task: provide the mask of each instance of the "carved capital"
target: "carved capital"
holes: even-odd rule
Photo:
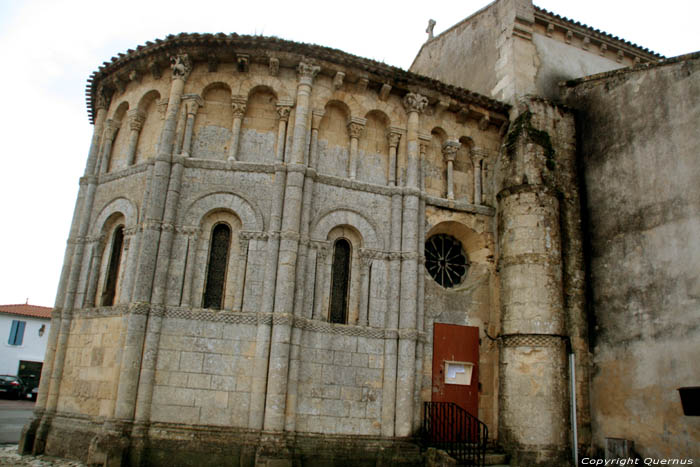
[[[107,88],[100,86],[97,91],[95,106],[96,109],[108,109],[110,104],[113,91]]]
[[[478,126],[481,131],[485,131],[488,127],[490,123],[490,118],[488,115],[484,115],[479,121]]]
[[[424,111],[428,104],[428,100],[425,96],[415,93],[409,93],[404,96],[403,104],[407,112],[416,112],[420,113]]]
[[[320,67],[306,62],[300,62],[297,68],[297,70],[300,82],[305,84],[312,85],[313,80],[320,70]]]
[[[146,118],[146,114],[142,110],[136,109],[132,109],[127,112],[129,126],[132,131],[141,131]]]
[[[390,148],[396,148],[400,142],[401,134],[397,129],[391,128],[387,131],[387,135],[388,143]]]
[[[312,129],[318,130],[322,119],[325,114],[325,110],[313,110],[312,113]]]
[[[192,64],[189,55],[185,54],[178,54],[178,55],[170,57],[170,64],[172,71],[172,79],[179,79],[186,80],[192,70]]]
[[[364,131],[366,123],[366,119],[355,118],[351,118],[347,125],[348,131],[351,138],[359,139]]]
[[[279,116],[280,120],[284,121],[288,121],[289,116],[294,102],[288,101],[279,101],[276,105],[276,109]]]
[[[105,139],[109,140],[113,140],[119,128],[120,128],[121,122],[117,120],[111,119],[106,119],[105,122],[104,131],[104,135]]]
[[[446,161],[454,161],[457,153],[460,147],[459,141],[455,140],[447,140],[442,147],[442,152],[444,157]]]
[[[232,98],[232,106],[234,118],[242,118],[245,114],[247,107],[247,97],[239,95]]]
[[[422,134],[422,133],[418,135],[419,147],[420,153],[423,157],[426,153],[431,140],[431,135],[429,134]]]
[[[198,109],[204,105],[203,99],[199,96],[195,94],[188,94],[182,97],[185,106],[185,110],[187,115],[196,115]]]

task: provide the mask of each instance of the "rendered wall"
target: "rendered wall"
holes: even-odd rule
[[[603,449],[606,437],[632,439],[640,456],[693,458],[700,459],[700,418],[683,416],[677,388],[700,384],[700,331],[697,325],[700,306],[700,280],[698,274],[700,259],[700,184],[698,122],[700,118],[700,53],[674,59],[655,67],[621,70],[568,83],[562,90],[568,104],[578,109],[577,124],[586,184],[593,308],[595,316],[591,401],[594,447]]]

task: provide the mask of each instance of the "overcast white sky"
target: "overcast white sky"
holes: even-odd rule
[[[82,175],[92,132],[84,101],[85,80],[104,60],[150,40],[181,32],[215,32],[268,35],[296,41],[324,45],[407,69],[427,36],[424,31],[430,18],[437,20],[436,35],[491,2],[483,0],[400,2],[355,0],[351,1],[175,1],[125,0],[105,2],[97,0],[0,0],[0,86],[3,104],[0,109],[0,305],[25,302],[52,307],[78,187],[78,179]],[[669,57],[700,50],[700,29],[697,25],[700,11],[698,0],[668,0],[661,2],[638,0],[538,0],[538,6],[625,39]]]

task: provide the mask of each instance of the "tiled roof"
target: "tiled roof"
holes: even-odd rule
[[[50,319],[51,317],[52,308],[48,307],[25,304],[12,304],[8,305],[0,305],[0,313],[12,314],[17,315]]]
[[[621,38],[592,27],[574,20],[564,17],[535,5],[535,10],[541,13],[571,24],[571,25],[586,29],[592,33],[598,34],[610,40],[621,42],[627,46],[635,48],[658,59],[666,58],[662,55]]]

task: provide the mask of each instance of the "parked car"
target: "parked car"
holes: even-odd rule
[[[17,399],[26,397],[31,390],[24,382],[22,379],[16,376],[8,375],[0,375],[0,395],[3,395]]]
[[[27,398],[32,399],[30,400],[36,401],[37,399],[39,389],[38,386],[32,388],[30,393],[28,395],[27,393]]]

